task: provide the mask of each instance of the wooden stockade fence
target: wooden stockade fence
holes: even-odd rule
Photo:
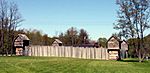
[[[90,48],[76,47],[72,47],[60,46],[54,47],[56,46],[29,46],[31,47],[26,47],[26,51],[25,49],[26,55],[31,56],[47,56],[62,57],[71,57],[76,58],[91,59],[98,59],[107,60],[109,59],[107,49],[105,48]]]

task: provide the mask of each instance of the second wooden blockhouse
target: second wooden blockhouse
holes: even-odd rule
[[[116,60],[118,60],[122,58],[125,58],[127,56],[128,46],[127,42],[124,40],[122,41],[118,38],[114,36],[113,36],[109,38],[107,42],[107,47],[109,55],[109,59],[114,60],[118,59]]]

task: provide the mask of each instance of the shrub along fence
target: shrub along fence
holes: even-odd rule
[[[30,47],[26,47],[25,53],[27,54],[25,55],[32,56],[46,56],[61,57],[69,57],[76,58],[91,59],[98,59],[107,60],[109,59],[107,49],[105,48],[90,48],[78,47],[58,46],[28,46]]]

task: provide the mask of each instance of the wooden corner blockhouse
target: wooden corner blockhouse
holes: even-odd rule
[[[26,35],[22,34],[18,34],[16,38],[15,39],[14,43],[14,47],[16,51],[16,55],[19,56],[25,55],[25,46],[29,46],[29,39]]]
[[[111,60],[121,60],[122,58],[126,58],[127,56],[128,49],[128,45],[126,41],[124,40],[122,41],[118,38],[114,36],[113,36],[109,38],[107,42],[107,47],[110,61]]]

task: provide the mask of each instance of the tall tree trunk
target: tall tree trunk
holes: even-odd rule
[[[14,52],[13,48],[14,50],[14,44],[15,36],[14,31],[12,31],[11,40],[12,44],[11,42],[11,57],[13,54],[13,50]]]
[[[1,45],[2,53],[2,57],[4,54],[4,35],[3,22],[3,18],[2,20],[2,24],[1,29],[2,27],[1,32]]]

